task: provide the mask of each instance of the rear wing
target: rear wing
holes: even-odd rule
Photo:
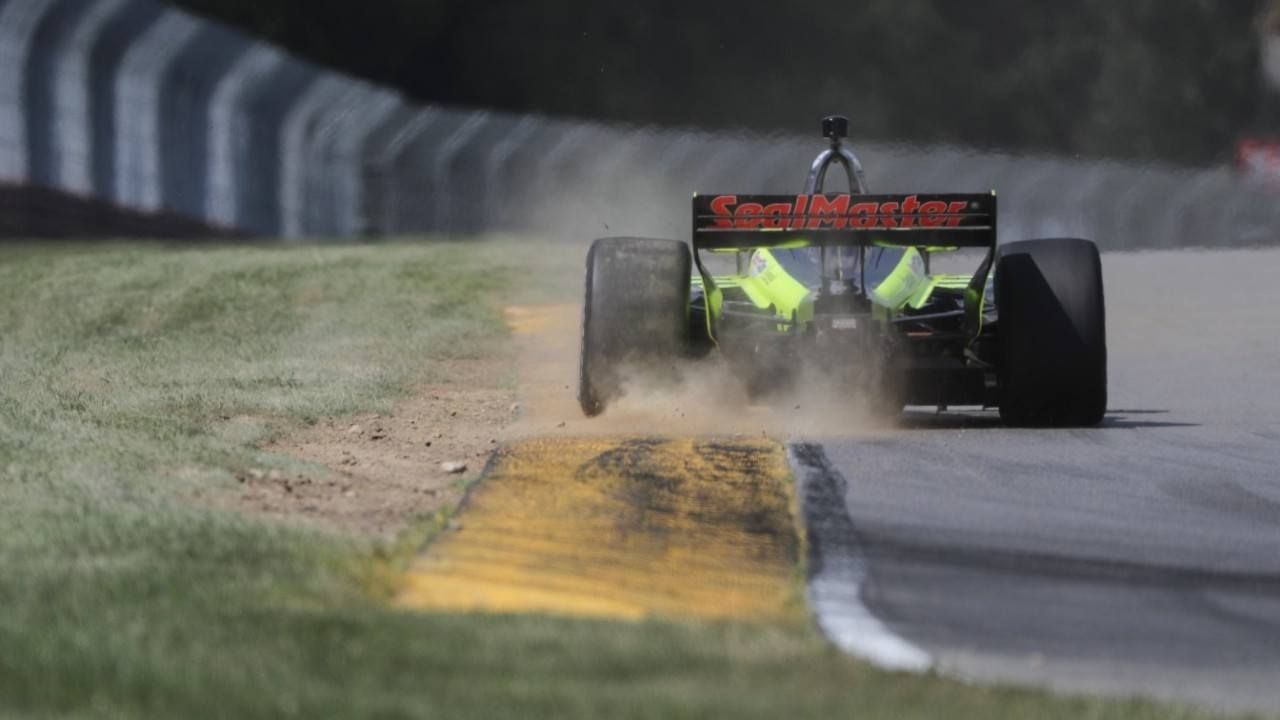
[[[994,249],[996,242],[996,197],[994,192],[986,194],[920,194],[898,195],[832,194],[771,195],[693,195],[693,246],[695,250],[772,247],[797,243],[808,246],[829,246],[846,245],[979,247]]]

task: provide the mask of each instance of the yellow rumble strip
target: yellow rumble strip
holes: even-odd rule
[[[542,440],[525,441],[501,452],[488,476],[472,495],[461,516],[461,527],[443,534],[413,565],[397,604],[420,609],[522,612],[638,618],[654,614],[703,618],[736,618],[769,621],[801,611],[795,580],[799,545],[793,520],[787,468],[781,447],[769,442],[678,439],[580,440]]]

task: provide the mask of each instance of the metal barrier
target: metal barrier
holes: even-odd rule
[[[535,232],[577,238],[623,233],[685,236],[691,191],[787,192],[798,189],[819,140],[813,137],[641,128],[415,105],[396,93],[313,65],[227,28],[151,0],[0,0],[0,181],[113,203],[129,212],[193,220],[207,227],[284,237],[427,233],[462,235],[493,231]],[[1081,234],[1112,249],[1273,244],[1280,242],[1280,204],[1267,190],[1240,179],[1228,168],[1190,169],[1011,155],[963,149],[855,142],[875,191],[1001,191],[1002,238]]]

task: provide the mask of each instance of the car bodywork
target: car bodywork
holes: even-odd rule
[[[994,194],[870,195],[856,157],[841,145],[841,128],[824,128],[832,145],[813,162],[804,193],[796,195],[694,195],[692,252],[697,270],[691,293],[691,330],[704,349],[717,347],[756,378],[756,387],[783,381],[800,362],[815,362],[828,369],[852,372],[888,396],[888,405],[996,405],[996,313],[990,273],[996,254],[996,198]],[[986,251],[973,274],[933,273],[930,269],[937,254],[964,248]],[[823,193],[827,170],[837,163],[846,170],[850,193]],[[708,256],[731,255],[736,263],[732,272],[712,273]]]

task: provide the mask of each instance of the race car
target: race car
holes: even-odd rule
[[[1092,426],[1102,422],[1108,401],[1104,298],[1100,256],[1093,241],[1071,238],[1036,239],[997,244],[996,193],[872,195],[868,190],[860,162],[844,144],[848,119],[834,115],[823,120],[823,135],[830,144],[812,163],[803,192],[793,195],[694,194],[692,241],[621,237],[597,239],[588,250],[578,399],[586,416],[598,415],[628,391],[630,375],[640,371],[672,376],[684,361],[718,350],[753,393],[764,395],[798,381],[831,383],[824,392],[893,416],[909,406],[997,408],[1005,425],[1041,427]],[[966,249],[982,256],[974,273],[931,273],[941,254]],[[846,171],[849,192],[823,192],[827,171],[836,163]],[[718,260],[732,262],[731,270],[717,274],[709,268]]]

